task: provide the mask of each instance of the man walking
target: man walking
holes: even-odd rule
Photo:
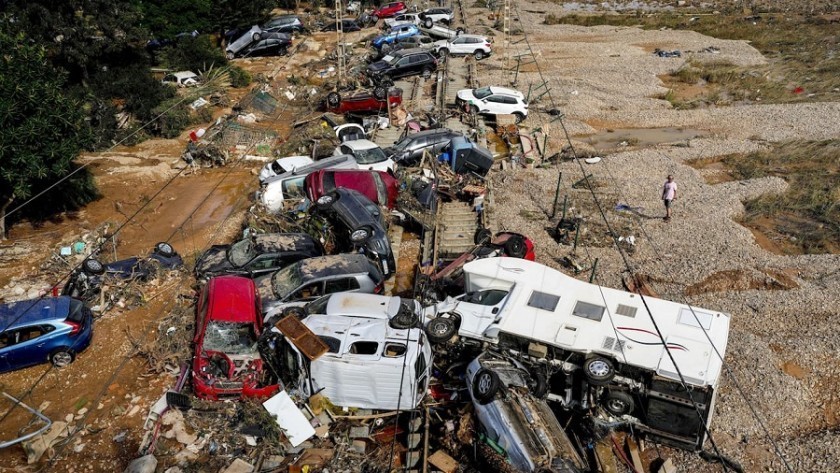
[[[677,185],[672,175],[668,175],[663,187],[662,194],[662,199],[664,203],[666,210],[666,215],[664,218],[665,221],[669,221],[671,217],[670,211],[672,202],[676,197],[677,191]]]

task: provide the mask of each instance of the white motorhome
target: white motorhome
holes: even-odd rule
[[[556,366],[561,372],[582,374],[586,383],[597,391],[605,409],[617,417],[628,416],[640,420],[640,425],[661,440],[683,447],[700,448],[705,432],[694,408],[700,409],[704,424],[709,422],[728,337],[730,318],[728,314],[649,297],[591,284],[578,280],[546,266],[523,259],[503,257],[477,260],[464,265],[465,294],[444,301],[425,310],[429,340],[439,344],[459,335],[463,340],[489,344],[532,361]],[[574,382],[568,381],[564,394],[555,393],[556,399],[569,406],[587,401],[575,392]],[[689,394],[683,386],[674,362],[689,388]]]
[[[431,374],[432,360],[431,346],[418,323],[421,307],[416,300],[370,294],[352,293],[335,293],[312,302],[303,308],[297,307],[297,316],[303,316],[302,323],[330,348],[327,352],[312,361],[306,360],[297,347],[290,343],[279,343],[276,349],[284,371],[290,375],[292,381],[307,397],[320,392],[336,406],[383,410],[410,410],[417,407],[425,395]],[[280,333],[276,327],[271,330]]]

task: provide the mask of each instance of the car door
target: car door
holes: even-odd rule
[[[324,294],[331,294],[339,292],[356,292],[360,289],[360,285],[355,277],[341,277],[326,281]]]
[[[505,110],[506,107],[503,101],[503,98],[497,95],[492,95],[484,99],[485,105],[484,109],[487,110],[487,113],[494,114],[504,114],[508,113]]]
[[[455,310],[461,317],[461,321],[459,333],[468,334],[477,337],[482,337],[485,330],[494,322],[506,300],[508,294],[508,290],[488,289],[469,293],[462,296]]]
[[[316,299],[320,297],[324,294],[324,281],[314,281],[300,287],[299,289],[283,300],[289,302],[294,301],[308,301]]]
[[[47,360],[48,355],[47,350],[48,350],[46,336],[47,331],[46,326],[36,325],[15,329],[8,340],[12,343],[11,349],[6,352],[4,361],[12,369],[18,369],[37,364]]]
[[[410,73],[411,69],[411,57],[406,56],[401,58],[395,65],[392,71],[392,77],[401,77]]]
[[[450,43],[450,52],[457,54],[466,54],[468,47],[467,42],[467,38],[463,37],[459,37],[455,39]]]

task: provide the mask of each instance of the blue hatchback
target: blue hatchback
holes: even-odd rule
[[[377,49],[381,48],[383,44],[391,44],[399,40],[421,34],[420,30],[414,24],[404,24],[393,27],[390,31],[385,34],[378,36],[372,40],[372,45]]]
[[[57,367],[67,366],[73,361],[76,355],[88,347],[92,338],[93,317],[91,311],[79,300],[64,296],[21,301],[7,304],[0,304],[0,329],[5,329],[0,335],[0,372],[7,372],[46,362],[50,362]]]

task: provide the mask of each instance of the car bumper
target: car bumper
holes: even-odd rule
[[[272,396],[279,391],[279,385],[275,384],[262,387],[258,387],[247,383],[220,382],[219,384],[230,385],[239,384],[235,387],[223,387],[207,384],[204,379],[196,375],[194,370],[192,374],[193,380],[193,390],[195,395],[201,399],[219,401],[217,400],[236,399],[266,399]]]

